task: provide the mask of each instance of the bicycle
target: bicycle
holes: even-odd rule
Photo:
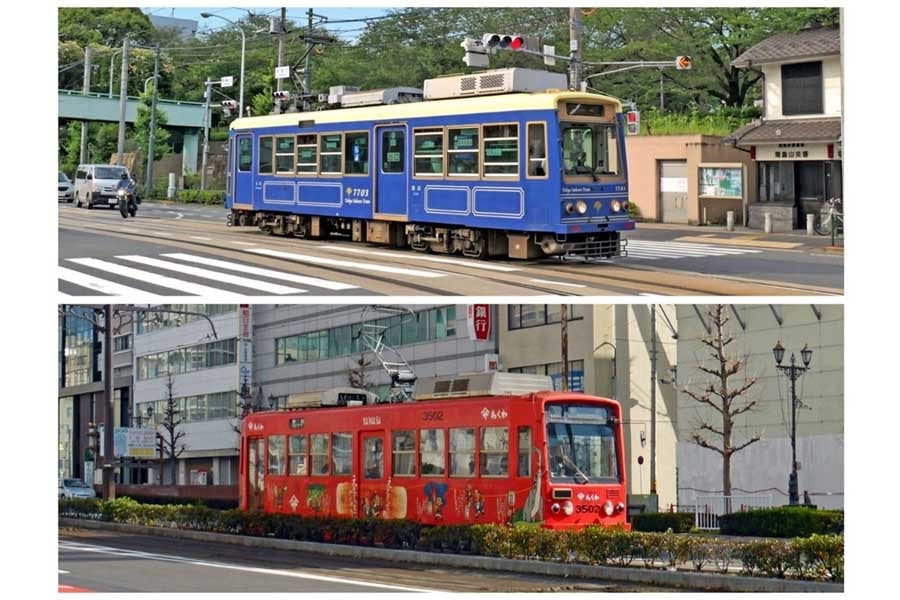
[[[843,214],[841,210],[841,199],[832,198],[826,201],[827,210],[824,210],[815,228],[816,233],[823,236],[839,234],[843,235]]]

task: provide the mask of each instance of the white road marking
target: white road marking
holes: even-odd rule
[[[412,252],[403,254],[357,248],[352,248],[341,246],[322,246],[330,250],[383,257],[392,257],[430,262],[460,265],[468,267],[504,272],[511,272],[520,270],[519,268],[502,265],[497,265],[479,262],[474,259],[467,259],[467,257],[455,257],[457,258],[429,256],[418,254]]]
[[[586,285],[555,281],[539,279],[530,279],[530,281],[538,283],[570,287],[583,288],[587,287]]]
[[[254,246],[257,244],[255,243],[240,241],[231,242],[236,245]]]
[[[185,215],[179,212],[178,211],[176,218],[175,216],[175,220],[178,220],[183,218],[184,216]]]
[[[189,236],[190,239],[194,239],[204,241],[210,241],[213,239],[212,238],[200,236]]]
[[[264,268],[230,262],[199,256],[181,253],[174,253],[170,254],[163,254],[164,257],[211,266],[276,279],[333,290],[357,289],[357,286],[323,279],[282,272]]]
[[[245,295],[230,292],[145,271],[93,258],[75,258],[66,260],[74,263],[126,277],[147,283],[185,292],[191,295],[209,296],[231,298],[238,300],[245,299]],[[142,297],[147,294],[142,293]]]
[[[365,262],[347,261],[296,253],[286,252],[264,248],[253,248],[246,251],[259,254],[314,264],[363,270],[426,278],[438,278],[446,276],[446,272],[427,271],[408,268],[394,267]]]
[[[65,541],[60,541],[58,545],[60,549],[106,554],[118,556],[179,563],[214,568],[234,570],[243,572],[290,577],[311,580],[354,585],[379,589],[426,593],[433,593],[438,590],[363,581],[340,577],[317,575],[286,570],[252,567],[229,563],[205,561],[177,555],[161,554]]]
[[[128,296],[134,296],[138,295],[148,298],[159,298],[159,296],[145,292],[141,290],[129,287],[116,283],[101,279],[88,274],[66,268],[62,266],[58,266],[58,279],[98,292],[105,295]]]
[[[58,574],[70,574],[70,572],[65,570],[59,569],[58,570]]]
[[[229,284],[279,295],[302,293],[307,291],[281,285],[200,268],[138,255],[124,255],[116,257],[124,260],[162,269],[168,270],[187,275],[224,282]]]
[[[119,227],[118,230],[120,231],[132,233],[138,233],[139,231],[135,229],[126,227]]]
[[[173,235],[172,233],[159,231],[145,231],[146,234],[161,237],[172,237]]]
[[[630,240],[625,248],[629,257],[634,258],[650,260],[662,258],[680,258],[714,256],[723,256],[743,254],[762,253],[760,249],[732,248],[713,245],[678,242],[669,242],[642,240]]]

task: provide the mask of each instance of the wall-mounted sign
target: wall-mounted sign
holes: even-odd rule
[[[491,322],[491,315],[490,306],[486,304],[477,304],[475,305],[469,305],[467,309],[467,322],[469,335],[470,339],[478,341],[486,341],[490,338]]]
[[[699,171],[699,196],[704,197],[743,198],[743,167],[704,167],[700,166]]]
[[[220,87],[224,88],[228,88],[233,86],[234,80],[233,76],[223,76],[220,81]]]
[[[115,427],[114,430],[114,454],[116,457],[137,458],[154,458],[157,449],[156,442],[156,429],[148,428]]]
[[[276,67],[275,72],[275,79],[285,79],[290,77],[290,66],[279,66],[281,67]]]

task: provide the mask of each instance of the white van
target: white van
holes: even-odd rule
[[[90,209],[96,206],[115,206],[119,203],[116,193],[123,171],[130,176],[126,167],[117,165],[97,164],[84,164],[78,166],[74,180],[75,198],[76,206],[81,207],[84,203]]]

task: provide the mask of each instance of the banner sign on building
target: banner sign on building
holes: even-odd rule
[[[116,427],[114,430],[114,456],[121,458],[153,458],[156,453],[156,430],[149,428],[140,428]]]
[[[705,197],[732,198],[743,198],[743,167],[703,167],[699,168],[700,175],[699,188],[699,195]]]
[[[499,364],[499,355],[495,353],[489,353],[484,355],[484,371],[488,372],[499,371],[500,367]]]
[[[238,388],[240,396],[247,397],[252,394],[253,358],[252,335],[253,331],[252,318],[252,307],[248,304],[241,304],[239,308],[238,364]]]
[[[568,379],[569,379],[568,387],[569,391],[580,392],[584,392],[584,372],[579,370],[570,370]],[[551,373],[550,375],[553,382],[554,390],[559,391],[562,389],[562,374],[557,372],[558,373]]]
[[[486,341],[490,339],[491,323],[491,313],[489,304],[477,304],[467,306],[467,324],[470,339],[478,341]]]

